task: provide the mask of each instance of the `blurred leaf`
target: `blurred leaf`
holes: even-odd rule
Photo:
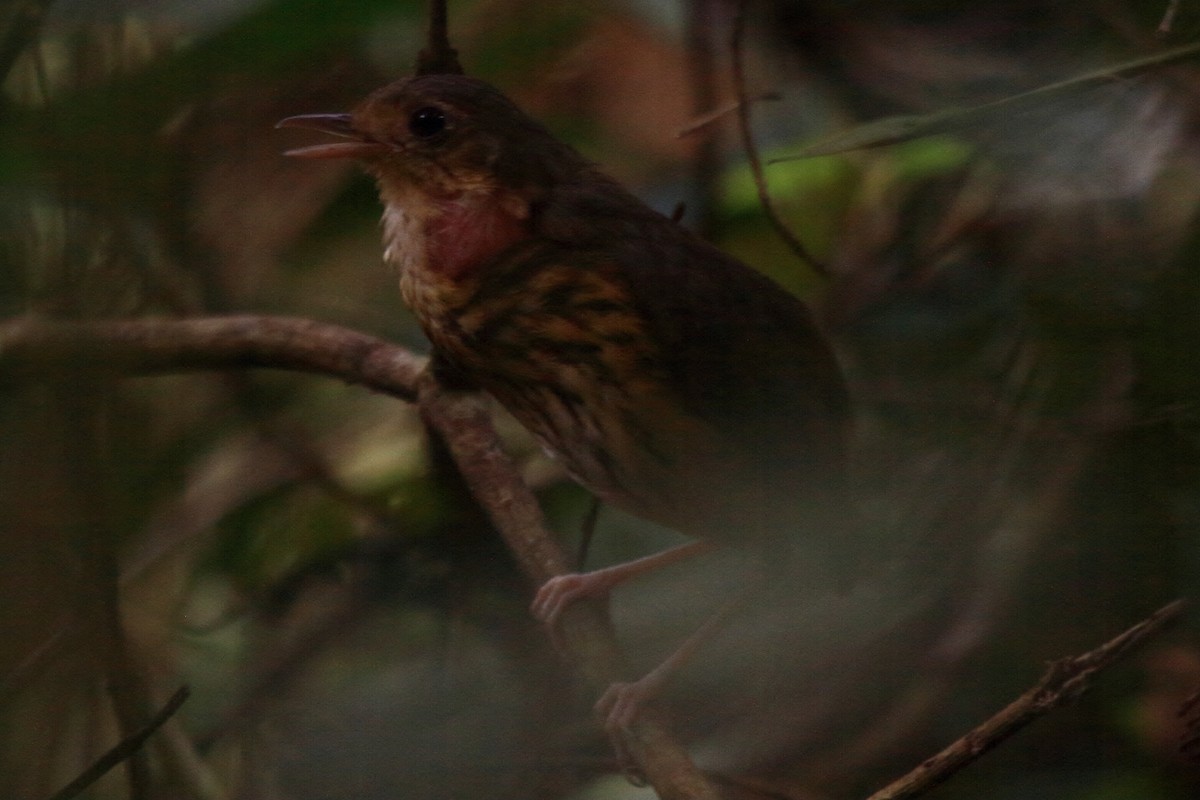
[[[304,564],[316,560],[341,548],[355,537],[356,528],[351,508],[306,485],[289,485],[255,498],[219,523],[221,547],[215,558],[224,571],[239,578],[247,588],[259,590],[269,588]]]
[[[829,191],[851,177],[855,171],[853,166],[844,159],[830,157],[797,162],[789,161],[786,165],[769,169],[767,175],[772,196],[782,198],[803,198]],[[737,216],[758,214],[761,210],[753,175],[749,167],[743,164],[727,174],[723,185],[725,207],[730,214]]]
[[[777,161],[766,169],[770,192],[797,234],[814,253],[823,254],[829,251],[857,192],[862,191],[863,171],[855,161],[841,155],[809,159]],[[739,226],[721,243],[735,255],[760,269],[798,295],[808,297],[821,289],[826,282],[796,267],[796,260],[771,227],[764,223]],[[897,183],[908,181],[915,183],[947,174],[964,166],[972,156],[973,150],[967,143],[948,137],[933,137],[904,144],[888,153],[887,180]],[[753,176],[748,166],[743,164],[727,173],[724,180],[723,195],[725,212],[737,221],[761,220],[762,213]]]
[[[780,158],[771,160],[767,175],[772,194],[780,198],[798,198],[801,204],[804,198],[822,194],[844,185],[856,175],[858,170],[851,161],[831,155],[804,159]],[[967,143],[948,137],[937,137],[922,141],[914,141],[889,153],[893,161],[893,178],[897,180],[916,180],[935,176],[964,165],[974,151]],[[723,189],[727,211],[735,215],[756,214],[760,207],[753,176],[748,166],[742,165],[727,175]]]

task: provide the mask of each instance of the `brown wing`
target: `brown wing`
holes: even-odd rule
[[[806,307],[776,284],[650,210],[613,185],[598,193],[594,184],[577,197],[557,197],[555,216],[542,219],[541,232],[575,255],[576,263],[592,259],[591,269],[610,273],[609,279],[625,288],[626,299],[651,343],[645,368],[660,375],[670,399],[652,395],[639,404],[638,425],[646,430],[704,430],[693,441],[675,434],[647,436],[673,466],[663,480],[673,485],[672,494],[690,506],[691,524],[722,529],[757,516],[754,526],[766,532],[793,526],[816,505],[840,504],[850,404],[842,376],[828,344],[816,328]]]
[[[808,308],[774,282],[653,211],[610,182],[602,192],[593,186],[575,195],[563,189],[556,198],[556,216],[540,220],[543,233],[580,252],[600,252],[613,263],[661,352],[660,357],[684,403],[696,414],[720,428],[738,432],[744,442],[774,450],[778,432],[793,427],[799,434],[812,422],[836,432],[835,441],[843,439],[849,416],[849,402],[843,378],[829,345],[814,324]]]

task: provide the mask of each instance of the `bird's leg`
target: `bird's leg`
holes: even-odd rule
[[[566,607],[580,599],[604,597],[617,585],[630,579],[710,550],[716,546],[711,543],[701,540],[684,544],[656,554],[586,573],[572,573],[556,576],[548,580],[539,588],[531,605],[531,612],[535,618],[547,624],[553,637],[562,613]]]
[[[658,695],[671,677],[691,659],[697,649],[723,627],[738,610],[742,608],[759,587],[757,582],[752,582],[727,602],[673,652],[653,669],[638,680],[631,682],[618,682],[610,685],[594,706],[596,713],[604,719],[604,727],[620,754],[623,748],[621,735],[629,728],[643,706]]]
[[[559,617],[568,605],[582,598],[606,596],[617,585],[627,580],[713,549],[716,545],[699,539],[653,555],[587,573],[573,573],[556,576],[546,581],[539,589],[531,606],[533,616],[546,624],[556,647],[564,648],[558,632]],[[707,622],[665,661],[638,681],[613,683],[605,692],[595,706],[597,713],[606,716],[605,728],[609,735],[622,770],[635,785],[645,785],[637,766],[624,742],[623,733],[643,705],[657,694],[672,674],[689,659],[695,649],[719,627],[736,606],[730,604]],[[585,537],[599,507],[598,501],[585,524]]]

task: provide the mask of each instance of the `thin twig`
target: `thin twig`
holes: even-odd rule
[[[778,92],[764,92],[744,100],[732,100],[714,109],[705,110],[694,117],[691,121],[676,132],[676,138],[684,138],[699,133],[724,117],[737,111],[744,103],[755,104],[765,101],[777,101],[783,98]]]
[[[751,104],[748,100],[744,65],[743,42],[746,25],[748,0],[740,0],[734,20],[730,44],[733,76],[735,87],[739,127],[743,145],[754,180],[759,200],[769,220],[779,235],[798,257],[820,275],[828,277],[829,271],[826,265],[813,256],[782,219],[771,198],[758,149],[753,137],[750,118]]]
[[[415,71],[417,75],[436,74],[463,74],[463,70],[456,51],[449,43],[446,0],[430,0],[428,14],[427,44],[418,54]]]
[[[965,108],[951,108],[924,114],[900,114],[873,120],[821,139],[791,155],[772,159],[771,164],[892,145],[938,134],[953,134],[994,124],[999,120],[1011,120],[1014,115],[1044,106],[1061,98],[1098,87],[1107,86],[1177,62],[1200,57],[1200,43],[1195,42],[1092,71],[1017,94]]]
[[[1176,600],[1099,647],[1082,655],[1052,662],[1039,682],[995,715],[907,774],[870,796],[867,800],[903,800],[916,797],[939,785],[968,765],[1032,722],[1064,704],[1076,700],[1089,689],[1095,676],[1180,615],[1186,606],[1184,600]]]
[[[147,739],[177,712],[190,695],[189,687],[183,686],[174,693],[160,711],[155,714],[144,727],[124,739],[108,751],[67,785],[51,796],[48,800],[69,800],[76,797],[116,766],[128,759],[142,748]]]

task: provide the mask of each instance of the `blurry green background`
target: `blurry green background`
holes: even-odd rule
[[[833,273],[825,281],[793,257],[762,215],[731,117],[681,138],[697,114],[729,102],[729,4],[712,0],[476,0],[451,3],[451,34],[468,72],[488,79],[667,214],[682,201],[688,223],[813,303],[843,358],[859,405],[857,481],[869,532],[840,546],[867,552],[871,569],[849,595],[828,592],[816,566],[813,587],[725,632],[672,685],[668,705],[701,764],[740,782],[742,797],[861,797],[914,765],[1036,681],[1047,660],[1088,650],[1195,585],[1200,574],[1198,112],[1200,65],[1189,62],[1061,97],[948,134],[875,150],[768,166],[779,210]],[[409,405],[330,380],[265,371],[101,381],[67,371],[59,381],[29,383],[4,372],[0,347],[0,798],[47,798],[119,738],[104,670],[114,634],[96,616],[117,569],[134,696],[151,711],[183,683],[194,695],[149,747],[156,798],[617,798],[650,796],[612,776],[611,751],[588,711],[592,702],[524,611],[531,592]],[[272,128],[284,115],[345,110],[370,89],[410,70],[424,35],[424,4],[394,0],[235,2],[231,0],[9,0],[0,13],[0,315],[92,319],[252,312],[297,314],[347,325],[422,351],[426,347],[381,261],[374,187],[350,166],[294,162],[279,156],[302,135]],[[785,156],[815,138],[874,118],[979,104],[1196,38],[1200,8],[1183,1],[1166,34],[1155,33],[1169,2],[1008,0],[991,3],[782,0],[754,4],[746,46],[751,94],[780,94],[754,106],[757,140],[767,157]],[[1179,703],[1200,686],[1200,639],[1184,624],[1108,673],[1083,704],[1057,712],[930,795],[941,798],[1188,798],[1200,795],[1200,766],[1179,754]],[[739,581],[736,558],[719,556],[621,590],[613,601],[617,627],[636,665],[652,665]],[[557,530],[572,547],[589,502],[501,415],[497,422]],[[654,551],[676,536],[605,510],[588,563],[598,565]],[[120,768],[86,796],[128,797]]]

